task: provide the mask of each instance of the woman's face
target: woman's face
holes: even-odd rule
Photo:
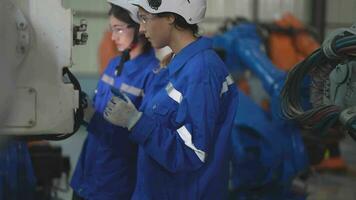
[[[139,7],[139,13],[138,13],[140,21],[140,32],[144,34],[145,34],[145,36],[151,43],[154,48],[162,48],[168,45],[170,40],[172,28],[172,21],[170,18],[166,17],[158,17],[154,15],[149,13],[143,9]]]
[[[128,24],[118,19],[111,15],[109,19],[110,23],[110,27],[112,34],[112,39],[114,42],[118,50],[122,52],[123,51],[130,47],[132,42],[133,42],[134,38],[135,31],[133,27],[128,27]]]

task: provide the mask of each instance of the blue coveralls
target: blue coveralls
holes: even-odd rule
[[[229,161],[231,148],[229,141],[237,104],[237,90],[224,64],[213,50],[211,40],[206,38],[199,38],[176,54],[168,66],[167,84],[153,93],[152,98],[146,98],[140,109],[143,113],[129,137],[139,145],[137,179],[135,191],[132,200],[164,200],[169,199],[194,200],[201,199],[208,200],[227,199],[229,168]]]
[[[26,143],[20,141],[12,140],[4,142],[3,138],[0,138],[2,143],[0,145],[0,200],[13,200],[26,199],[30,200],[34,199],[34,195],[36,183],[34,172],[28,148]]]
[[[119,89],[128,96],[137,107],[140,107],[145,92],[154,76],[153,69],[159,66],[158,60],[156,58],[153,50],[152,50],[126,62],[120,76],[115,76],[115,70],[120,61],[120,57],[114,58],[109,64],[99,81],[94,99],[94,105],[96,112],[93,117],[88,126],[88,136],[85,142],[71,182],[71,186],[77,194],[83,198],[93,200],[119,200],[130,199],[135,186],[136,174],[137,146],[128,139],[129,132],[128,130],[110,123],[103,118],[103,112],[112,95],[110,90],[112,86]]]

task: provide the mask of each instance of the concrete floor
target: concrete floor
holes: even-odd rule
[[[350,177],[342,175],[335,175],[325,174],[323,175],[319,175],[314,177],[309,180],[310,185],[309,186],[310,196],[306,199],[311,200],[356,200],[356,192],[355,188],[356,184],[356,180],[355,177]]]
[[[308,181],[308,191],[309,193],[308,200],[356,200],[356,142],[352,141],[350,138],[346,138],[341,144],[341,149],[342,155],[346,162],[349,168],[347,172],[343,174],[314,174]]]

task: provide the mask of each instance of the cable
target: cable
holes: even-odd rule
[[[303,61],[299,63],[288,73],[286,81],[281,93],[281,103],[283,115],[288,119],[297,120],[305,129],[319,130],[322,137],[328,136],[326,133],[329,128],[339,125],[339,115],[343,109],[339,106],[333,104],[329,105],[325,105],[323,99],[325,92],[329,88],[325,87],[330,74],[338,64],[348,62],[353,59],[356,59],[356,35],[344,34],[335,35],[335,37],[323,44],[323,46],[315,51]],[[311,79],[309,86],[311,92],[310,97],[312,108],[307,108],[302,102],[302,94],[301,90],[308,78]],[[352,139],[356,139],[356,130],[348,131]],[[335,88],[338,89],[342,83],[341,83]],[[334,53],[336,55],[329,56]]]
[[[42,135],[19,136],[15,136],[16,140],[33,141],[44,140],[57,141],[66,139],[70,137],[76,133],[79,129],[83,120],[84,114],[84,109],[80,103],[82,100],[82,98],[79,94],[79,108],[73,111],[74,119],[74,123],[73,132],[71,133],[65,133]],[[74,90],[77,90],[80,94],[82,90],[79,82],[77,79],[66,66],[64,69],[63,67],[63,76],[68,76],[68,77],[70,81],[73,85],[74,86]]]

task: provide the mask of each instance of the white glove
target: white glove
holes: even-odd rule
[[[107,105],[104,112],[104,118],[111,123],[121,127],[128,128],[128,130],[131,130],[140,118],[142,116],[142,112],[139,112],[131,101],[125,94],[119,93],[112,91],[114,95]]]

